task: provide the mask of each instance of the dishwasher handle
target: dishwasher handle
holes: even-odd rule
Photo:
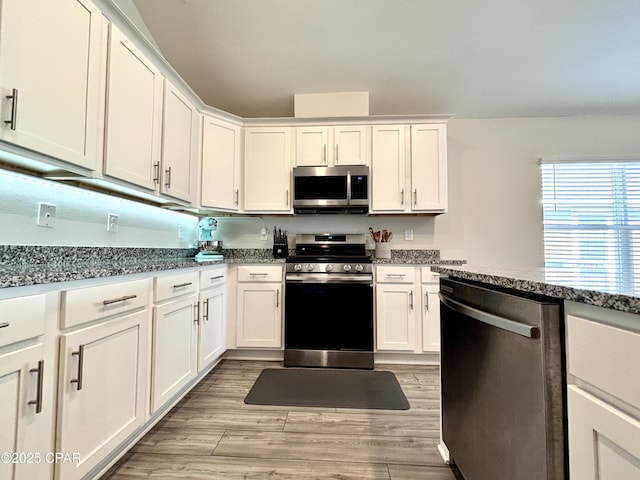
[[[489,325],[520,335],[529,338],[539,338],[539,327],[528,325],[504,318],[469,306],[452,299],[440,293],[440,299],[441,303],[457,312],[468,316],[474,319]]]

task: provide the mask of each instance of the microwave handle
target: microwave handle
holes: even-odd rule
[[[347,171],[346,177],[347,181],[347,204],[350,205],[352,200],[351,195],[352,186],[351,177],[351,172]]]

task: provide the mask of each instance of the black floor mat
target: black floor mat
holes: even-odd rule
[[[393,372],[382,371],[315,368],[282,368],[263,370],[243,402],[248,404],[267,405],[373,409],[408,410],[410,405]]]

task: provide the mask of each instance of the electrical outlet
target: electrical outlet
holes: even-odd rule
[[[52,204],[41,202],[39,205],[37,223],[40,226],[51,228],[55,227],[56,211],[56,206]]]
[[[261,241],[265,241],[268,239],[268,235],[267,230],[266,228],[262,228],[260,232],[260,239]]]
[[[177,232],[179,240],[184,238],[184,226],[180,225],[179,224]]]
[[[405,230],[404,231],[404,237],[405,241],[413,241],[413,230],[411,229],[407,229]]]
[[[107,225],[107,231],[113,232],[117,232],[118,230],[118,215],[110,213],[108,214]]]

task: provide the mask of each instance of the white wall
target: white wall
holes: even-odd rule
[[[0,244],[11,245],[103,246],[122,247],[144,247],[189,248],[197,237],[197,221],[196,217],[69,186],[63,184],[0,170]],[[56,222],[53,228],[37,226],[38,207],[40,202],[50,203],[56,205]],[[117,232],[108,232],[106,227],[108,213],[119,215],[119,227]],[[178,226],[184,227],[184,239],[178,239]]]
[[[503,267],[527,267],[543,265],[543,251],[540,173],[539,159],[547,157],[581,157],[640,156],[640,116],[589,116],[501,119],[452,119],[448,127],[449,178],[449,213],[435,218],[435,241],[440,247],[443,258],[463,258],[476,265]]]

